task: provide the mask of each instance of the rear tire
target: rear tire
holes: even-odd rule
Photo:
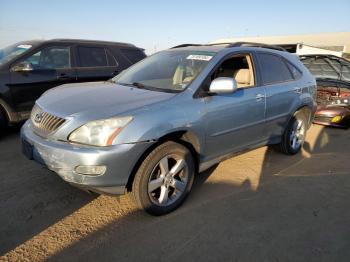
[[[131,193],[138,207],[153,215],[163,215],[172,211],[179,207],[183,202],[191,190],[193,182],[195,169],[193,158],[190,151],[183,145],[173,142],[166,142],[155,148],[143,161],[136,174],[134,179]]]
[[[306,132],[307,132],[309,116],[305,113],[301,111],[297,111],[294,115],[290,120],[286,129],[282,137],[282,141],[279,145],[280,151],[288,155],[293,155],[299,152],[301,149],[305,140]]]

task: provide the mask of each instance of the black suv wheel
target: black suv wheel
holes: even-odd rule
[[[5,115],[1,109],[0,107],[0,134],[3,134],[5,129],[7,125],[7,119]]]

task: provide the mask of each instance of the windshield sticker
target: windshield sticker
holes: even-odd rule
[[[21,45],[16,46],[19,48],[26,49],[30,49],[32,46],[33,45],[23,44]]]
[[[193,60],[208,61],[210,61],[211,60],[213,56],[203,55],[190,55],[185,59]]]

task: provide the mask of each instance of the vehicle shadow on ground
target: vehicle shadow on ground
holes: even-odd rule
[[[302,153],[290,157],[282,155],[271,148],[263,148],[231,159],[199,175],[196,180],[193,191],[183,206],[171,214],[161,217],[152,217],[142,212],[133,210],[63,247],[48,258],[55,261],[91,260],[108,261],[173,261],[177,260],[232,261],[347,261],[350,254],[348,247],[350,234],[348,224],[350,213],[348,198],[350,192],[349,159],[350,134],[341,130],[317,127],[317,133],[308,140]]]
[[[0,245],[0,256],[22,244],[61,219],[71,214],[94,199],[97,195],[90,195],[80,191],[63,182],[60,178],[41,167],[32,161],[28,161],[21,153],[21,147],[19,138],[21,125],[16,125],[5,130],[0,138]]]
[[[18,229],[17,245],[32,236],[23,247],[7,256],[10,260],[19,256],[33,260],[74,261],[78,260],[93,261],[173,261],[177,260],[232,261],[347,261],[350,254],[348,247],[350,233],[348,223],[350,216],[348,197],[350,193],[349,158],[350,135],[348,131],[317,127],[315,134],[309,138],[302,153],[292,156],[285,156],[270,148],[265,147],[230,159],[197,176],[192,193],[182,207],[174,212],[162,217],[153,217],[135,209],[126,197],[117,198],[104,196],[94,198],[70,187],[57,179],[44,181],[47,183],[46,193],[51,190],[56,197],[64,191],[63,195],[74,196],[75,200],[66,205],[55,206],[50,217],[50,212],[43,211],[42,215],[49,216],[42,226],[34,223],[34,228],[24,227],[30,234]]]

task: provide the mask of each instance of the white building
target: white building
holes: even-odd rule
[[[298,35],[276,36],[269,36],[247,37],[242,37],[219,39],[210,43],[224,43],[241,42],[239,41],[248,42],[253,42],[269,44],[280,45],[284,47],[291,52],[295,52],[299,54],[320,54],[325,53],[350,58],[350,32],[337,32],[333,33],[329,33],[309,34]]]

